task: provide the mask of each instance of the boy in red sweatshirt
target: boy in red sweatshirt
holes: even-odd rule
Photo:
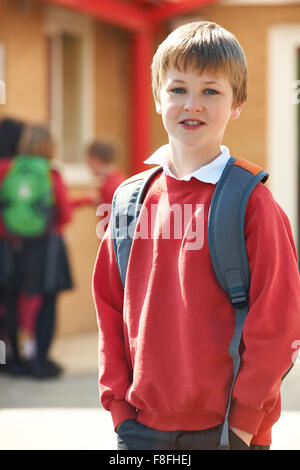
[[[125,176],[118,167],[116,150],[114,145],[112,142],[102,139],[97,139],[90,144],[87,148],[87,163],[94,176],[98,179],[99,188],[86,196],[75,199],[72,202],[72,207],[75,208],[88,205],[110,204],[112,201],[113,195],[117,187],[125,180]]]
[[[133,238],[124,290],[122,285],[114,253],[110,222],[99,249],[93,277],[93,293],[98,317],[99,335],[99,376],[101,403],[111,414],[118,441],[118,449],[217,449],[233,372],[228,349],[234,330],[235,311],[213,273],[207,237],[208,214],[215,187],[230,156],[229,149],[221,144],[228,120],[238,118],[247,97],[247,67],[243,51],[233,35],[215,23],[199,22],[184,25],[172,32],[157,50],[152,65],[154,98],[169,138],[169,144],[162,147],[146,162],[162,165],[163,169],[153,180],[146,195],[140,215],[151,213],[151,234]],[[295,341],[300,338],[300,284],[296,250],[287,216],[273,198],[267,187],[259,183],[250,196],[246,210],[244,232],[251,276],[249,310],[243,330],[243,347],[239,372],[233,389],[230,416],[230,449],[268,449],[271,443],[271,428],[280,416],[280,387],[282,377],[292,364]],[[175,207],[184,209],[187,205],[194,208],[192,215],[198,229],[196,246],[190,243],[185,232],[181,237],[171,231],[166,238],[166,222],[170,216],[170,210]]]

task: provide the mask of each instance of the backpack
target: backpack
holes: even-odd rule
[[[33,237],[37,237],[45,234],[53,219],[54,211],[54,203],[50,173],[50,163],[46,158],[38,156],[20,155],[12,159],[12,164],[2,183],[0,192],[2,219],[7,234],[19,236],[24,238]]]
[[[233,377],[228,399],[226,412],[221,434],[219,449],[229,450],[229,428],[228,421],[233,388],[238,372],[240,364],[239,349],[243,331],[243,327],[248,311],[248,293],[250,282],[250,275],[244,233],[244,219],[248,200],[253,190],[259,182],[265,183],[269,175],[258,166],[246,160],[230,157],[217,184],[213,195],[209,212],[208,229],[208,239],[210,255],[215,274],[218,281],[227,294],[234,309],[236,318],[234,333],[228,350],[233,363]],[[119,186],[114,195],[112,203],[112,235],[115,255],[123,288],[125,284],[127,266],[133,237],[128,237],[128,226],[132,232],[137,223],[139,213],[147,190],[154,177],[162,171],[162,167],[155,167],[132,177]]]

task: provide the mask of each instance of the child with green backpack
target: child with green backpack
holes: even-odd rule
[[[62,235],[61,229],[71,218],[71,205],[63,182],[59,173],[50,166],[53,152],[53,143],[47,128],[39,125],[26,125],[18,149],[18,154],[12,161],[2,163],[0,196],[1,202],[1,235],[5,239],[7,248],[7,320],[13,357],[9,371],[14,374],[28,373],[37,378],[58,376],[62,369],[47,357],[54,331],[55,321],[55,300],[59,291],[71,288],[72,284],[66,251]],[[34,338],[35,348],[29,361],[23,362],[20,353],[20,332]]]

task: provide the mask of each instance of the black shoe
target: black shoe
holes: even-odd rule
[[[62,367],[58,364],[52,360],[48,359],[46,359],[45,362],[48,365],[46,366],[52,369],[52,370],[57,372],[57,374],[62,374],[64,371]]]
[[[30,375],[30,373],[28,369],[27,362],[21,361],[22,360],[18,361],[14,361],[8,364],[7,365],[6,370],[9,375],[16,376],[26,376]]]
[[[48,360],[42,361],[35,359],[27,362],[27,366],[32,377],[39,379],[55,378],[57,377],[62,373],[62,369],[54,363]]]
[[[8,368],[9,370],[8,364],[0,364],[0,374],[3,373],[8,373]]]

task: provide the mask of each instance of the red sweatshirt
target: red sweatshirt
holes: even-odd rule
[[[100,186],[99,190],[100,202],[101,203],[111,203],[112,201],[113,196],[116,189],[122,182],[125,178],[124,174],[117,170],[115,170],[115,171],[108,175],[104,182],[104,184]]]
[[[75,208],[88,205],[109,204],[112,202],[113,196],[115,191],[120,184],[126,179],[123,173],[117,170],[107,176],[104,181],[102,185],[98,188],[98,201],[97,201],[89,195],[77,198],[72,200],[72,207]]]
[[[235,313],[225,293],[216,280],[210,258],[207,237],[208,212],[215,185],[202,182],[194,178],[187,182],[172,178],[162,173],[153,182],[147,194],[137,228],[142,236],[133,241],[128,267],[125,292],[121,284],[113,250],[110,224],[101,243],[96,262],[93,280],[94,298],[98,316],[100,356],[99,378],[101,403],[105,409],[110,410],[115,428],[125,419],[134,418],[146,425],[159,430],[196,430],[212,427],[223,422],[226,410],[226,403],[232,379],[233,368],[228,349],[234,330]],[[288,219],[265,186],[260,182],[249,199],[246,212],[245,236],[251,274],[250,307],[244,328],[242,360],[238,377],[234,387],[230,424],[253,434],[252,444],[267,445],[271,444],[271,428],[280,416],[280,386],[282,377],[292,363],[293,342],[300,338],[300,283],[296,251]],[[167,239],[166,221],[170,213],[170,205],[178,210],[192,207],[194,229],[197,225],[195,217],[200,219],[197,249],[191,249],[191,238],[181,237],[171,229],[171,238]],[[146,238],[147,214],[149,234],[151,224],[152,238]]]

